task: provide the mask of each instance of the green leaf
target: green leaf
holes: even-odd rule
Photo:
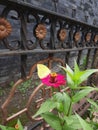
[[[78,130],[76,129],[75,129],[70,126],[68,126],[65,124],[62,130]]]
[[[89,124],[84,120],[77,114],[76,115],[83,129],[84,130],[93,130],[90,125],[91,124]]]
[[[81,75],[80,79],[80,83],[81,83],[87,79],[90,75],[98,71],[98,69],[88,69],[90,70],[85,70],[83,75]]]
[[[98,70],[98,69],[91,69],[83,71],[80,71],[78,66],[76,62],[75,61],[74,68],[74,78],[73,79],[75,83],[77,86],[84,81],[87,80],[88,77],[95,72],[97,72]]]
[[[54,95],[53,94],[53,98],[54,102],[62,102],[63,101],[63,97],[62,93],[58,92]]]
[[[1,130],[16,130],[16,129],[11,127],[0,125]]]
[[[74,72],[76,75],[79,71],[80,73],[80,70],[77,63],[76,62],[75,60],[74,63]]]
[[[83,82],[83,80],[82,82],[80,77],[86,72],[82,71],[80,71],[74,74],[74,78],[73,79],[75,84],[78,85]]]
[[[77,63],[76,62],[75,60],[74,67],[74,72],[67,64],[65,69],[65,67],[61,67],[66,73],[67,77],[67,81],[68,85],[71,89],[76,89],[83,81],[87,80],[88,77],[95,72],[97,72],[98,70],[98,69],[91,69],[83,71],[80,71],[80,70]]]
[[[3,130],[7,130],[6,127],[7,126],[0,125],[0,128]]]
[[[76,62],[75,60],[74,67],[74,76],[73,81],[74,79],[75,83],[78,83],[80,78],[80,76],[82,76],[85,72],[84,71],[80,71],[80,70],[77,63]]]
[[[92,87],[86,86],[88,87],[83,87],[83,90],[81,90],[75,94],[72,98],[72,102],[76,103],[77,102],[83,98],[92,91],[96,90],[97,89]]]
[[[71,103],[71,100],[68,94],[67,96],[67,93],[63,93],[63,99],[64,97],[63,101],[64,111],[65,116],[66,115],[71,113],[71,108],[70,110],[71,105],[70,107]]]
[[[17,123],[19,127],[19,130],[24,130],[24,129],[19,119],[18,119]]]
[[[71,81],[73,78],[74,73],[72,69],[67,65],[66,66],[65,70],[67,74],[68,77],[69,75]],[[69,82],[68,81],[68,83],[69,83]]]
[[[65,72],[69,72],[72,76],[74,72],[73,71],[66,63],[66,68],[62,66],[60,66]]]
[[[12,127],[0,125],[0,128],[3,130],[16,130],[14,127]],[[24,129],[20,121],[21,120],[17,120],[17,125],[18,123],[19,129],[18,130],[24,130]]]
[[[48,99],[47,101],[42,104],[40,108],[37,112],[33,117],[34,118],[39,115],[41,114],[49,111],[57,106],[57,103],[52,100]]]
[[[95,102],[91,99],[87,99],[88,102],[96,108],[98,109],[98,105],[95,103],[97,102]]]
[[[59,112],[63,112],[64,110],[64,108],[63,103],[59,102],[57,102],[57,109]]]
[[[68,126],[69,126],[74,129],[80,129],[81,127],[81,125],[77,117],[75,116],[77,115],[73,115],[69,116],[65,116],[64,118]]]
[[[48,124],[55,130],[62,130],[61,122],[60,121],[59,117],[55,115],[52,113],[48,113],[50,112],[46,113],[45,113],[41,115]]]
[[[73,79],[72,75],[71,77],[69,73],[66,74],[67,78],[67,82],[68,86],[72,89],[74,89],[74,84]]]
[[[60,67],[65,71],[67,79],[67,83],[71,89],[72,87],[73,89],[74,84],[73,79],[73,75],[74,73],[72,69],[66,64],[66,68],[61,66]]]
[[[17,130],[15,128],[9,127],[8,126],[7,130]],[[20,130],[20,129],[19,128],[19,130]],[[23,130],[23,129],[22,128],[22,130]]]

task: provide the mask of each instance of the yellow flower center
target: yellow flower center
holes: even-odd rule
[[[56,81],[57,73],[56,72],[52,72],[50,75],[50,81],[51,83],[55,83]]]

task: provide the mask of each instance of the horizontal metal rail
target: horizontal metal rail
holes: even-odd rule
[[[48,50],[34,49],[33,51],[31,50],[20,50],[16,51],[18,50],[14,51],[8,51],[8,49],[2,50],[0,50],[0,56],[4,56],[8,55],[6,56],[15,55],[28,54],[36,54],[45,53],[49,54],[53,53],[51,54],[58,53],[62,53],[74,51],[80,51],[84,50],[93,49],[97,49],[98,47],[86,47],[84,48],[78,48],[78,50],[77,49],[77,48],[70,49],[66,49],[60,50],[62,49],[54,50]]]
[[[9,105],[14,96],[18,86],[19,85],[29,79],[32,78],[33,73],[36,69],[36,67],[37,63],[48,64],[49,68],[51,68],[53,63],[55,62],[59,62],[62,66],[65,66],[65,63],[69,63],[70,57],[71,52],[77,52],[77,61],[80,66],[81,63],[82,55],[86,49],[86,62],[84,65],[85,70],[88,66],[90,57],[92,56],[92,59],[90,61],[90,68],[97,67],[97,64],[95,67],[96,56],[97,58],[98,52],[98,27],[90,25],[84,22],[78,21],[74,19],[65,16],[56,12],[51,11],[37,7],[34,6],[28,3],[17,0],[0,0],[0,6],[2,7],[2,11],[0,13],[0,28],[1,32],[0,35],[0,56],[9,56],[18,55],[22,58],[20,58],[21,62],[21,78],[14,84],[10,93],[8,97],[1,107],[3,116],[3,123],[6,123],[14,118],[15,118],[24,113],[26,113],[27,117],[31,119],[32,121],[32,116],[29,109],[33,100],[35,101],[34,97],[37,93],[41,88],[42,90],[43,86],[39,85],[32,93],[27,102],[27,104],[24,108],[13,115],[13,114],[9,117],[8,109],[7,108]],[[39,61],[33,65],[32,66],[27,77],[26,72],[26,66],[27,54],[43,54],[41,53],[48,54],[49,54],[47,58],[40,61]],[[63,53],[64,55],[65,61],[60,58],[54,57],[55,52],[56,53]],[[84,113],[89,106],[89,104],[86,104],[86,105],[83,109],[82,114]],[[42,92],[42,98],[45,98],[45,94],[44,96]],[[78,113],[81,108],[80,106],[77,110],[78,111]],[[96,93],[91,94],[94,96],[95,94]],[[38,102],[43,100],[37,100]],[[85,105],[84,101],[82,105]],[[4,32],[3,33],[4,30],[8,30]],[[42,91],[45,91],[46,93],[46,89]]]
[[[1,13],[1,18],[5,18],[5,20],[8,20],[12,27],[12,30],[11,35],[2,37],[0,43],[2,43],[3,44],[5,49],[9,49],[9,51],[8,55],[13,53],[14,54],[21,53],[19,54],[23,54],[25,49],[25,53],[38,52],[35,50],[40,49],[39,53],[40,52],[45,52],[45,51],[50,53],[54,52],[54,53],[58,51],[59,52],[69,51],[72,49],[77,48],[77,50],[81,50],[85,49],[96,48],[98,47],[98,27],[90,25],[84,22],[78,21],[72,18],[70,18],[56,12],[51,11],[37,7],[25,2],[9,0],[5,2],[4,0],[0,0],[0,5],[4,5],[4,8]],[[11,24],[10,21],[13,21],[14,19],[16,25]],[[0,51],[0,55],[5,55],[8,53],[2,53],[2,51]],[[17,31],[19,32],[17,39],[13,38],[17,35]],[[13,32],[16,26],[17,29],[16,32]],[[14,53],[13,50],[17,50],[18,51]],[[15,13],[11,13],[12,10]],[[28,50],[33,50],[31,51],[26,51]],[[2,50],[4,49],[0,49],[1,50]]]

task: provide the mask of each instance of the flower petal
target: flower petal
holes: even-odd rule
[[[65,76],[60,74],[58,74],[56,78],[56,82],[52,83],[54,82],[50,82],[50,75],[46,76],[45,78],[41,79],[42,83],[48,86],[51,86],[55,88],[62,86],[60,85],[65,85],[66,83]]]

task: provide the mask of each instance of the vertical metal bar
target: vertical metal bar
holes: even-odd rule
[[[69,62],[70,52],[66,52],[65,57],[65,63],[69,64]]]
[[[21,31],[20,29],[21,33],[21,40],[22,46],[21,47],[22,49],[26,49],[27,39],[27,19],[25,13],[26,12],[22,12],[21,17]]]
[[[56,26],[56,21],[53,17],[51,20],[52,24],[51,22],[50,35],[50,49],[54,49],[55,47],[55,38]]]
[[[73,26],[70,27],[69,36],[69,41],[68,39],[69,43],[69,47],[72,48],[74,47],[73,36]]]
[[[87,69],[89,61],[89,60],[91,49],[88,49],[88,52],[86,58],[86,62],[85,69]]]
[[[94,53],[92,54],[94,54],[92,59],[91,68],[93,68],[95,66],[96,69],[95,62],[97,55],[97,49],[94,49]]]
[[[80,64],[82,54],[82,50],[81,49],[78,53],[78,55],[77,62],[79,66]]]
[[[21,55],[21,78],[25,79],[26,77],[26,65],[27,55]]]
[[[21,43],[21,49],[26,49],[27,47],[26,48],[27,40],[27,18],[24,11],[22,11],[21,18],[21,31],[20,29],[21,33],[21,41],[22,45]],[[26,77],[26,65],[27,55],[25,54],[26,55],[21,55],[21,78],[25,79]]]

